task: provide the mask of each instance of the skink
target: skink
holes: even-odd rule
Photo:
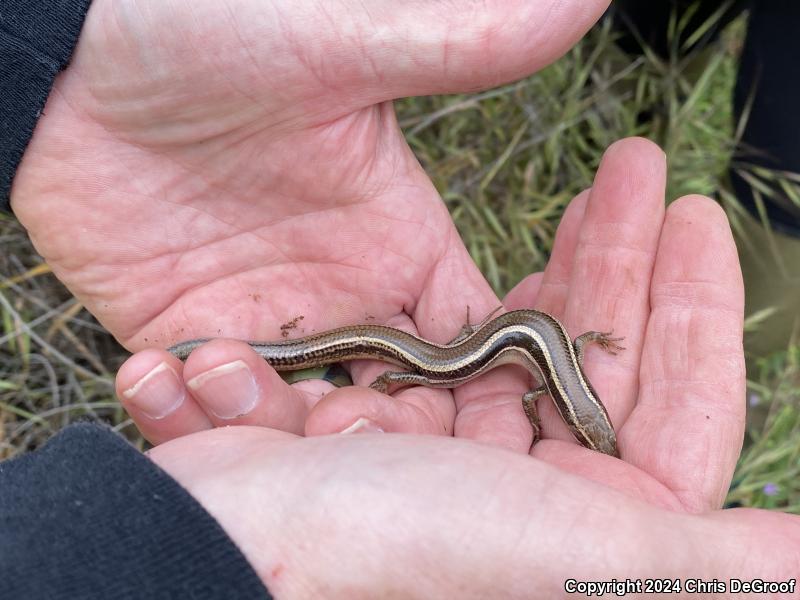
[[[384,393],[396,385],[421,385],[431,387],[456,387],[500,365],[515,364],[525,367],[542,385],[523,396],[523,408],[537,435],[539,424],[535,403],[539,396],[549,393],[560,415],[578,442],[587,448],[619,457],[615,433],[606,410],[581,368],[586,344],[597,343],[611,355],[624,348],[615,343],[623,338],[612,338],[610,333],[588,332],[571,341],[565,328],[557,319],[546,313],[534,310],[519,310],[506,313],[475,327],[466,325],[459,336],[448,344],[436,344],[394,328],[376,325],[360,325],[348,326],[296,339],[271,342],[247,342],[277,371],[292,371],[357,359],[375,359],[407,368],[407,372],[386,371],[369,386]],[[198,339],[176,344],[168,350],[182,360],[209,339]]]

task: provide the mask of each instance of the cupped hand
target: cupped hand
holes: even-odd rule
[[[592,328],[624,336],[626,349],[615,357],[590,346],[584,368],[607,407],[617,431],[622,462],[575,445],[548,399],[539,400],[544,439],[533,447],[533,456],[656,505],[680,511],[700,512],[721,507],[741,448],[744,427],[743,290],[736,250],[725,214],[718,205],[703,197],[683,197],[664,211],[665,161],[663,153],[648,141],[632,139],[615,144],[605,155],[592,189],[574,200],[564,216],[547,270],[520,283],[505,299],[506,309],[536,307],[562,317],[573,336]],[[530,431],[519,402],[528,382],[507,369],[498,369],[455,391],[457,409],[454,434],[516,449],[530,443]],[[287,423],[285,406],[297,408],[301,403],[283,402],[276,374],[245,346],[242,353],[262,397],[248,418],[259,424]],[[151,377],[135,371],[142,366],[151,368],[157,357],[145,352],[133,358],[117,381],[122,395],[126,394],[125,378],[132,383],[142,376],[165,407],[168,394],[160,395],[157,382],[170,381],[181,391],[183,384],[169,374],[181,370],[180,362],[165,358],[166,369]],[[330,406],[367,407],[374,393],[367,389],[347,388],[330,393],[308,416],[307,433],[327,433],[319,424],[331,415]],[[398,401],[381,412],[363,412],[371,424],[361,430],[414,431],[415,421],[396,427],[385,415],[402,415],[404,404]],[[242,371],[223,372],[218,385],[207,388],[211,403],[239,398],[232,390]],[[214,367],[212,351],[186,363],[183,373],[192,385]],[[165,430],[189,411],[181,408],[161,422]],[[228,346],[235,342],[219,341],[215,346]],[[137,420],[145,428],[151,422]]]
[[[149,451],[150,458],[185,487],[222,525],[276,598],[447,598],[555,598],[575,596],[565,592],[566,580],[598,582],[655,579],[716,579],[727,583],[730,578],[788,582],[800,563],[800,517],[757,510],[740,509],[692,515],[661,509],[525,456],[466,440],[406,435],[323,436],[303,438],[265,428],[233,427],[198,433],[165,443]],[[700,594],[703,598],[730,597],[726,594]]]
[[[463,323],[468,305],[477,319],[499,304],[466,252],[437,193],[403,139],[390,100],[404,96],[474,90],[521,78],[563,54],[601,15],[609,0],[394,2],[331,3],[195,0],[94,0],[71,65],[57,81],[11,190],[13,208],[54,272],[125,346],[135,352],[197,337],[279,339],[282,326],[303,316],[292,336],[359,322],[383,323],[416,331],[433,341],[452,339]],[[146,436],[157,442],[214,425],[246,422],[315,433],[345,429],[367,414],[384,430],[453,433],[455,409],[450,392],[409,389],[396,402],[374,393],[340,402],[335,394],[306,419],[320,395],[292,393],[240,345],[221,343],[203,350],[186,367],[188,375],[164,353],[154,350],[119,374],[127,391],[149,372],[169,374],[159,389],[170,397],[166,405],[143,394],[127,404]],[[526,450],[531,436],[514,388],[497,401],[479,393],[478,408],[493,402],[492,419],[513,429],[504,444]],[[251,392],[247,400],[226,398],[216,407],[204,402],[217,396],[206,377],[207,393],[187,396],[183,383],[210,366],[240,375],[236,388],[216,380],[219,388]],[[355,372],[355,381],[367,384],[377,369],[368,365]]]
[[[456,335],[469,305],[473,316],[489,313],[498,304],[467,254],[431,184],[403,141],[388,101],[400,96],[478,89],[524,76],[562,53],[601,14],[606,2],[429,3],[330,5],[95,0],[71,66],[58,81],[14,183],[12,205],[53,270],[129,349],[160,348],[189,337],[278,338],[281,325],[303,316],[295,335],[367,320],[415,330],[431,340],[445,341]],[[741,283],[728,225],[719,209],[702,198],[681,199],[664,215],[664,159],[659,149],[636,139],[611,148],[591,190],[574,201],[562,225],[548,271],[524,282],[506,298],[506,308],[536,306],[562,317],[573,336],[593,328],[625,336],[626,353],[614,358],[590,348],[585,365],[617,428],[624,462],[598,469],[604,459],[575,446],[547,402],[540,402],[545,438],[533,452],[570,469],[607,480],[659,503],[698,510],[721,503],[740,444],[744,413],[741,350]],[[448,392],[414,388],[390,398],[362,390],[335,391],[314,406],[319,396],[292,391],[243,345],[223,340],[195,354],[184,368],[157,349],[138,354],[119,375],[121,392],[143,432],[156,442],[216,425],[253,422],[295,432],[324,433],[366,423],[365,429],[450,434],[526,451],[532,434],[519,405],[528,378],[496,371],[457,391],[454,404]],[[383,366],[356,367],[355,382],[367,384]]]

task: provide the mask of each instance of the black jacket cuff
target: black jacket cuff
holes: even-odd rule
[[[68,427],[38,451],[0,464],[0,598],[65,599],[190,598],[194,599],[265,598],[270,597],[254,570],[217,522],[181,486],[119,436],[100,426],[84,424]]]
[[[10,211],[9,196],[14,175],[32,135],[37,121],[43,109],[57,74],[66,67],[76,44],[91,0],[3,0],[0,4],[0,87],[0,210]]]

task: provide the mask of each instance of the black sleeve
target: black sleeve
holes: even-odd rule
[[[56,75],[66,67],[76,44],[91,0],[1,0],[0,5],[0,210],[10,211],[9,196],[14,173],[33,134],[34,128],[44,106]]]
[[[105,428],[84,424],[68,427],[37,452],[0,464],[0,598],[29,600],[167,598],[214,599],[271,598],[250,565],[214,519],[182,487],[120,437]]]

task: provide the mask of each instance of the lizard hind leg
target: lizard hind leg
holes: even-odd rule
[[[483,327],[487,323],[488,323],[495,314],[503,308],[502,304],[496,308],[490,313],[477,325],[472,325],[470,322],[470,309],[467,305],[466,316],[466,322],[461,328],[458,335],[445,345],[450,346],[456,345],[468,338],[474,333]]]
[[[524,394],[522,398],[523,409],[533,429],[533,437],[532,444],[534,444],[539,440],[541,430],[540,421],[536,404],[538,398],[549,393],[548,388],[544,385],[539,387]]]

